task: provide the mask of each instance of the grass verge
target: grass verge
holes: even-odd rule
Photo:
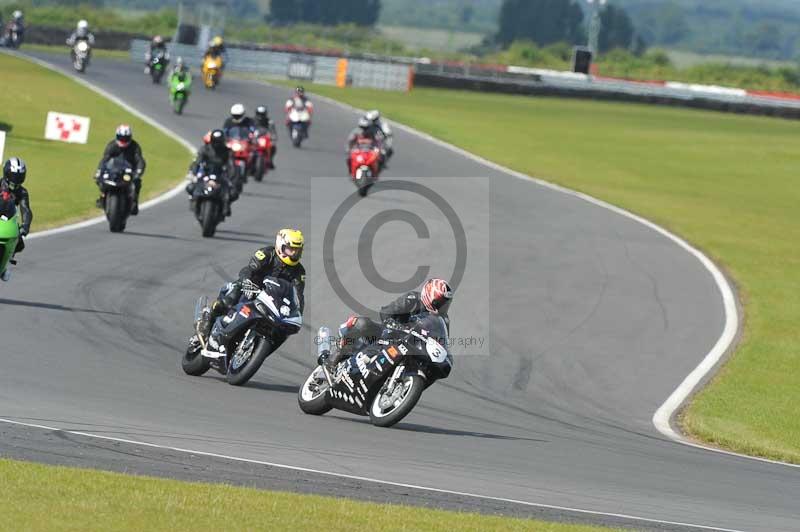
[[[384,115],[504,165],[592,195],[642,215],[688,239],[726,267],[737,282],[747,316],[741,345],[708,387],[696,396],[681,420],[688,433],[704,441],[749,454],[800,463],[800,416],[795,415],[800,399],[800,292],[800,173],[800,122],[664,107],[428,89],[418,89],[409,94],[371,90],[313,86],[310,90],[362,108],[380,108]]]
[[[152,197],[170,188],[185,174],[185,169],[191,156],[184,147],[168,136],[108,100],[59,73],[54,72],[20,58],[0,54],[0,68],[4,73],[5,86],[14,89],[0,92],[0,121],[5,129],[10,128],[7,137],[4,157],[21,156],[29,166],[26,186],[30,192],[34,215],[33,232],[38,230],[102,214],[93,206],[98,190],[92,178],[106,143],[114,137],[115,128],[121,123],[131,123],[135,137],[141,145],[148,165],[143,184],[143,199]],[[84,145],[44,140],[45,123],[48,110],[91,117],[91,123],[88,143]]]
[[[0,460],[0,478],[3,482],[4,496],[0,498],[0,530],[58,531],[63,530],[169,531],[182,530],[203,531],[230,530],[313,530],[321,527],[325,530],[348,532],[355,530],[403,531],[416,530],[449,532],[453,530],[483,532],[500,531],[587,532],[610,530],[600,527],[545,523],[538,521],[360,502],[337,498],[266,491],[223,485],[185,482],[7,460]]]

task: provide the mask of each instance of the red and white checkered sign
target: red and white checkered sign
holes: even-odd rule
[[[47,116],[45,135],[46,139],[72,143],[80,143],[85,144],[88,138],[90,123],[90,118],[56,112],[49,112]]]

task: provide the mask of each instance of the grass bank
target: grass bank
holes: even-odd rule
[[[168,531],[266,530],[287,531],[320,529],[345,532],[360,530],[403,531],[416,530],[449,532],[453,530],[483,532],[504,531],[571,532],[602,532],[607,528],[546,523],[537,521],[360,502],[335,498],[266,491],[224,485],[184,482],[6,460],[0,460],[0,476],[5,494],[0,499],[0,530],[57,531],[63,530]]]
[[[315,86],[311,90],[363,108],[377,107],[387,116],[504,165],[592,195],[642,215],[683,236],[727,268],[737,282],[746,312],[743,343],[709,386],[696,397],[682,418],[683,427],[697,438],[744,453],[800,463],[800,417],[795,414],[800,400],[800,271],[800,209],[800,122],[664,107],[428,89],[418,89],[409,94]]]
[[[117,105],[59,73],[51,71],[26,60],[0,54],[0,68],[4,73],[4,82],[7,87],[25,89],[0,91],[0,121],[10,130],[7,134],[5,157],[21,156],[29,166],[26,186],[30,191],[34,220],[32,230],[36,231],[101,214],[93,205],[98,192],[93,180],[94,172],[107,142],[113,138],[117,125],[128,122],[133,128],[134,136],[141,145],[148,165],[144,178],[142,194],[144,199],[152,197],[170,188],[185,174],[185,169],[191,156],[182,145]],[[88,143],[84,145],[63,143],[43,139],[48,110],[91,117],[91,123]]]

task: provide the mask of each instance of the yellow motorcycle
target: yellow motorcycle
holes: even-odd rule
[[[202,75],[204,84],[207,89],[215,89],[219,82],[222,74],[223,60],[221,56],[216,56],[206,55],[204,58],[202,68]]]

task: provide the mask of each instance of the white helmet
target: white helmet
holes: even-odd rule
[[[243,118],[246,112],[245,106],[240,103],[236,103],[231,107],[230,112],[231,115],[234,119],[239,120]]]
[[[77,24],[77,29],[80,30],[87,30],[89,26],[89,22],[84,19],[81,19]]]
[[[12,15],[15,20],[18,20],[22,18],[23,17],[23,13],[19,10],[15,10]]]
[[[377,110],[369,110],[365,115],[366,118],[371,122],[377,122],[381,117],[380,112]]]

